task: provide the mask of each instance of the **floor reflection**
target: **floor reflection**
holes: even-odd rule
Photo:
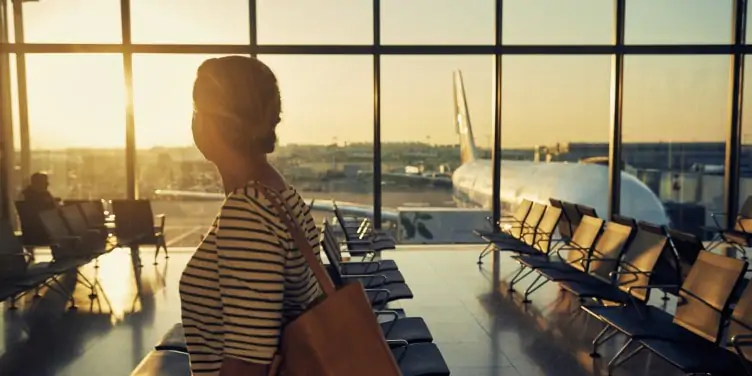
[[[392,253],[415,295],[414,299],[395,304],[410,315],[424,317],[454,376],[528,376],[549,375],[560,376],[605,375],[605,365],[625,340],[618,337],[601,347],[602,359],[594,359],[589,356],[592,340],[601,329],[601,325],[578,309],[578,302],[550,283],[533,295],[531,304],[522,304],[519,294],[508,292],[506,282],[514,272],[515,264],[502,255],[501,282],[494,287],[489,273],[490,263],[479,268],[475,263],[480,246],[432,246],[413,251],[408,248]],[[170,248],[170,259],[159,258],[157,266],[145,261],[143,269],[133,268],[129,250],[119,249],[101,258],[98,269],[92,263],[81,270],[88,279],[99,282],[101,289],[95,298],[91,299],[89,289],[79,284],[74,295],[78,310],[68,311],[66,301],[58,295],[43,290],[38,300],[29,296],[18,302],[18,311],[5,311],[0,322],[4,335],[0,348],[0,375],[128,375],[160,338],[181,317],[177,283],[181,273],[193,249]],[[672,376],[679,374],[660,360],[642,354],[616,372],[615,376],[640,375]],[[66,287],[73,288],[76,275],[68,275],[62,281]],[[143,260],[153,260],[152,249],[141,249]],[[515,287],[523,291],[532,280],[532,275]]]

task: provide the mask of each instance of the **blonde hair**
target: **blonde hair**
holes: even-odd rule
[[[228,142],[242,148],[259,147],[252,142],[262,135],[260,129],[272,128],[264,125],[276,125],[279,121],[280,110],[279,103],[279,90],[276,77],[269,67],[257,59],[244,56],[227,56],[207,59],[199,66],[193,88],[193,101],[194,113],[202,117],[210,117],[214,125],[223,128],[219,129]]]

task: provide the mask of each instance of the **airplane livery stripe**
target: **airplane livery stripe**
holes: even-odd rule
[[[270,201],[260,192],[249,185],[230,194],[224,202],[220,213],[181,276],[180,287],[182,318],[193,375],[218,376],[223,358],[229,357],[260,364],[270,364],[276,351],[281,327],[294,318],[320,294],[320,288],[305,260],[294,244],[282,221],[277,217]],[[319,233],[309,209],[301,197],[292,187],[288,187],[282,194],[319,259]]]

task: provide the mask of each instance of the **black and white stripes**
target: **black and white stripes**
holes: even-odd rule
[[[270,201],[254,188],[246,186],[229,195],[209,232],[184,270],[180,283],[183,325],[194,375],[218,375],[223,357],[232,357],[259,364],[269,364],[276,352],[281,326],[298,316],[320,293],[318,284],[301,253],[297,249],[282,221],[278,218]],[[319,232],[308,208],[294,188],[290,187],[281,193],[319,257]]]

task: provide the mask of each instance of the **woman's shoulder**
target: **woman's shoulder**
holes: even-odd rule
[[[285,201],[289,204],[293,204],[298,201],[303,199],[293,185],[287,184],[283,189],[275,188],[257,181],[249,181],[246,185],[235,189],[227,197],[227,201],[242,201],[254,206],[270,209],[273,208],[270,195],[275,195]]]

